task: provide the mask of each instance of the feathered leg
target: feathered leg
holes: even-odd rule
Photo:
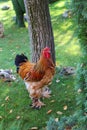
[[[51,91],[46,85],[43,89],[42,87],[42,97],[45,98],[50,98],[51,96]]]
[[[36,109],[40,109],[43,105],[44,106],[46,105],[44,103],[40,101],[40,99],[42,95],[41,89],[37,90],[32,92],[34,93],[30,94],[31,100],[32,98],[32,103],[31,107]]]

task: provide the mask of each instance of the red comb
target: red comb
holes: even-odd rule
[[[49,47],[45,47],[43,50],[43,51],[47,51],[51,49]]]

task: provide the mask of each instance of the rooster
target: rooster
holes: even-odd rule
[[[40,108],[45,105],[44,103],[39,100],[43,97],[48,98],[50,97],[50,93],[51,93],[48,88],[49,87],[45,87],[48,86],[51,82],[55,73],[55,66],[53,62],[51,57],[51,53],[50,48],[46,47],[41,51],[41,53],[39,61],[36,62],[38,63],[33,63],[29,62],[28,58],[23,54],[20,55],[16,55],[15,62],[15,64],[17,68],[17,72],[24,81],[27,89],[29,93],[29,95],[32,101],[32,107],[35,108]]]

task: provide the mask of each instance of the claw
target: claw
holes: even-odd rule
[[[40,110],[39,109],[43,106],[45,106],[45,104],[38,99],[33,99],[32,108]]]
[[[38,106],[36,106],[35,109],[39,110],[41,108]]]
[[[50,98],[51,96],[49,92],[47,91],[46,91],[42,93],[42,97],[46,98]]]

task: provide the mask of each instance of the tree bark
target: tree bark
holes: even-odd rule
[[[48,0],[24,0],[26,11],[28,19],[28,23],[29,27],[28,27],[30,34],[30,41],[32,53],[32,62],[37,62],[38,58],[39,60],[40,54],[42,49],[47,46],[51,48],[53,62],[55,63],[55,54],[54,39],[52,29],[51,20],[49,11]]]

